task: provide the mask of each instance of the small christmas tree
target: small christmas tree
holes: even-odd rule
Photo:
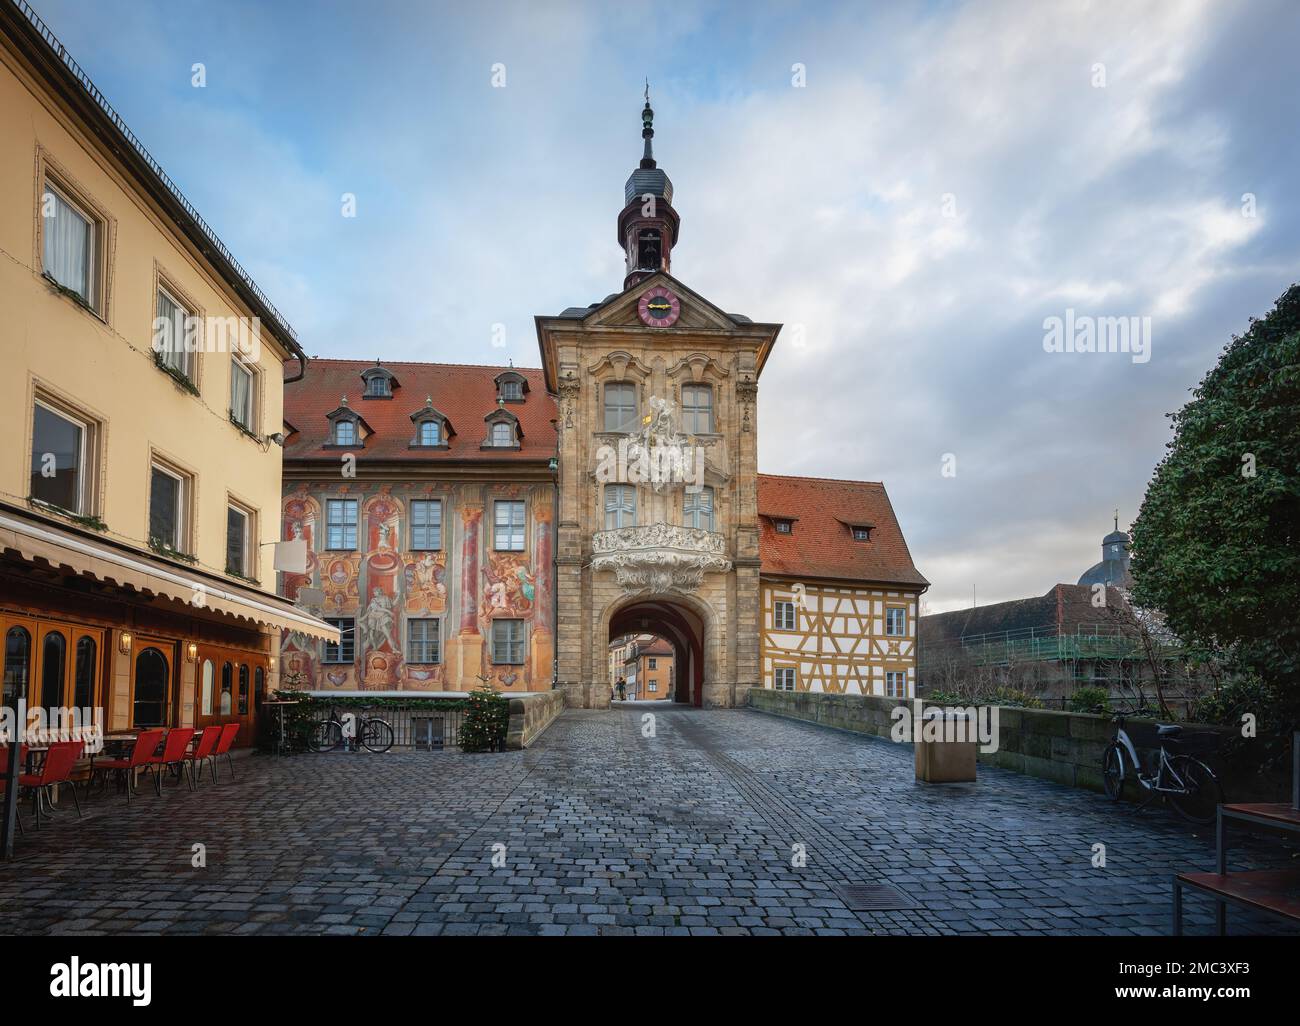
[[[509,721],[509,705],[487,682],[469,694],[458,738],[461,749],[466,752],[483,752],[497,750],[504,741]]]

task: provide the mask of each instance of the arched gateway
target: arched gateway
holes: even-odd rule
[[[704,682],[709,671],[708,639],[712,637],[707,621],[708,609],[693,608],[692,604],[679,595],[659,595],[645,594],[636,596],[618,605],[610,611],[606,633],[607,643],[625,635],[649,633],[666,640],[673,650],[673,678],[668,685],[675,702],[701,707],[704,700]]]

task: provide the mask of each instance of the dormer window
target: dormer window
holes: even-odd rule
[[[519,449],[523,434],[518,418],[500,405],[496,410],[486,416],[487,428],[486,436],[481,449],[496,449],[500,448]]]
[[[861,542],[865,542],[870,541],[870,528],[865,526],[852,526],[851,529],[853,540]]]
[[[347,396],[341,398],[339,407],[326,415],[330,425],[325,447],[337,448],[364,447],[363,426],[368,434],[372,429],[365,423],[358,413],[349,407]]]
[[[377,360],[374,366],[366,369],[360,375],[363,381],[362,398],[366,399],[385,398],[390,400],[393,396],[393,389],[399,385],[394,375]]]
[[[497,389],[497,396],[498,402],[520,403],[524,402],[529,389],[527,379],[523,374],[511,369],[501,373],[494,379]]]
[[[425,405],[411,414],[410,418],[413,424],[413,433],[410,443],[411,448],[431,448],[448,449],[450,436],[455,433],[445,415],[433,407],[431,396],[426,396]]]
[[[774,522],[774,527],[777,533],[789,535],[793,530],[793,521],[786,519],[776,519]]]

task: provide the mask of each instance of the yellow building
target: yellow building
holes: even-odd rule
[[[282,365],[306,360],[288,325],[35,15],[7,2],[0,5],[0,353],[0,413],[9,442],[0,468],[0,628],[6,638],[5,697],[50,709],[100,709],[106,729],[239,722],[241,744],[251,740],[258,701],[276,686],[278,639],[282,629],[338,640],[336,631],[276,595],[273,555],[281,497]]]
[[[664,639],[649,635],[642,635],[637,637],[625,659],[624,676],[627,682],[629,699],[641,701],[653,701],[668,700],[674,697],[676,681],[674,663],[675,650],[671,644]]]

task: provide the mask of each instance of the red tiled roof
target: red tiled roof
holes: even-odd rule
[[[811,578],[859,580],[890,584],[924,586],[929,583],[916,569],[882,483],[759,474],[758,481],[761,569],[762,573]],[[871,525],[870,541],[854,541],[849,525]],[[791,534],[777,534],[772,519],[796,519]]]
[[[330,440],[330,423],[325,416],[339,407],[341,397],[347,395],[349,406],[375,431],[357,451],[368,458],[441,462],[472,459],[507,462],[548,459],[556,454],[556,402],[546,393],[541,369],[409,362],[382,363],[396,378],[391,398],[363,398],[361,372],[376,365],[371,361],[312,359],[302,380],[284,386],[284,420],[297,429],[285,442],[285,459],[338,459],[339,449],[322,447]],[[483,418],[498,409],[495,377],[512,368],[529,381],[524,403],[508,402],[503,408],[518,418],[523,435],[520,449],[480,450],[489,430]],[[453,430],[447,450],[408,448],[416,432],[410,416],[425,406],[426,396],[431,397],[433,408],[447,417]]]

